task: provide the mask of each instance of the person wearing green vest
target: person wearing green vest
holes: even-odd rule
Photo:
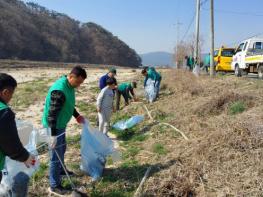
[[[8,105],[8,104],[12,98],[14,91],[17,86],[17,82],[13,77],[9,75],[4,73],[0,73],[0,183],[2,178],[2,171],[4,167],[5,163],[5,157],[7,156],[14,160],[21,162],[25,162],[24,163],[28,168],[34,164],[35,160],[34,156],[29,153],[23,146],[19,138],[15,120],[15,114]],[[27,192],[29,177],[23,178],[19,177],[19,174],[14,177],[14,182],[12,183],[16,185],[15,189],[13,184],[11,187],[12,189],[12,196],[27,196]]]
[[[204,62],[204,66],[207,73],[208,73],[208,69],[210,66],[210,53],[208,53],[205,57]]]
[[[145,88],[148,79],[150,79],[154,81],[155,82],[154,84],[156,88],[157,92],[156,93],[156,98],[160,97],[159,96],[160,86],[162,78],[161,74],[154,69],[156,68],[150,67],[143,69],[141,73],[142,73],[143,76],[145,76],[144,82],[144,86]]]
[[[42,123],[45,128],[50,128],[52,138],[50,146],[51,146],[49,177],[50,187],[48,192],[58,195],[64,195],[69,191],[62,187],[61,182],[61,176],[67,174],[64,170],[60,161],[61,160],[64,166],[64,157],[66,150],[66,138],[65,134],[67,125],[73,115],[79,124],[84,123],[85,119],[79,114],[75,108],[75,89],[79,87],[83,83],[87,76],[86,72],[83,68],[79,66],[75,66],[71,71],[69,75],[63,76],[56,81],[50,88],[46,97],[42,120]],[[66,171],[70,176],[74,173],[68,170]]]
[[[122,95],[125,101],[125,104],[126,106],[129,105],[129,99],[133,99],[132,98],[136,101],[137,100],[136,96],[134,92],[134,88],[137,88],[137,84],[136,82],[133,82],[129,83],[122,83],[119,85],[118,86],[116,93],[116,110],[119,110],[120,108],[120,101],[121,95]],[[132,97],[130,96],[132,95]],[[130,94],[131,92],[131,95]]]
[[[194,70],[193,69],[194,63],[194,58],[190,56],[186,56],[187,58],[187,66],[188,66],[190,71]]]

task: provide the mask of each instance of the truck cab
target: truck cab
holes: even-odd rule
[[[240,43],[236,49],[232,60],[231,67],[235,72],[235,75],[238,77],[242,76],[242,73],[257,73],[258,71],[259,66],[261,66],[263,62],[261,62],[259,57],[257,57],[261,55],[263,58],[263,37],[255,37],[248,39],[241,42]]]

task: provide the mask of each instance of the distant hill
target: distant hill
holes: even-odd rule
[[[154,66],[167,65],[172,66],[174,65],[173,60],[173,54],[166,52],[150,52],[152,53],[141,54],[140,56],[142,60],[142,64],[145,65],[150,65]]]
[[[47,61],[70,62],[76,62],[98,64],[109,64],[123,66],[137,67],[141,65],[141,58],[137,53],[126,44],[104,28],[94,23],[81,23],[64,14],[48,10],[46,8],[34,3],[27,3],[17,0],[0,0],[0,59],[17,59],[24,60]]]

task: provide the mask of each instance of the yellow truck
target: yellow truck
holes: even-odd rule
[[[226,71],[224,72],[234,71],[231,66],[232,58],[234,54],[235,50],[234,48],[228,48],[222,47],[220,48],[215,50],[214,53],[215,70],[218,71]]]

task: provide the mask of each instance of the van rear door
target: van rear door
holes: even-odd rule
[[[223,70],[230,71],[232,70],[231,67],[232,58],[234,54],[235,50],[236,49],[228,48],[223,49],[225,48],[223,48],[221,52],[221,57],[220,61],[221,61],[220,63]]]

